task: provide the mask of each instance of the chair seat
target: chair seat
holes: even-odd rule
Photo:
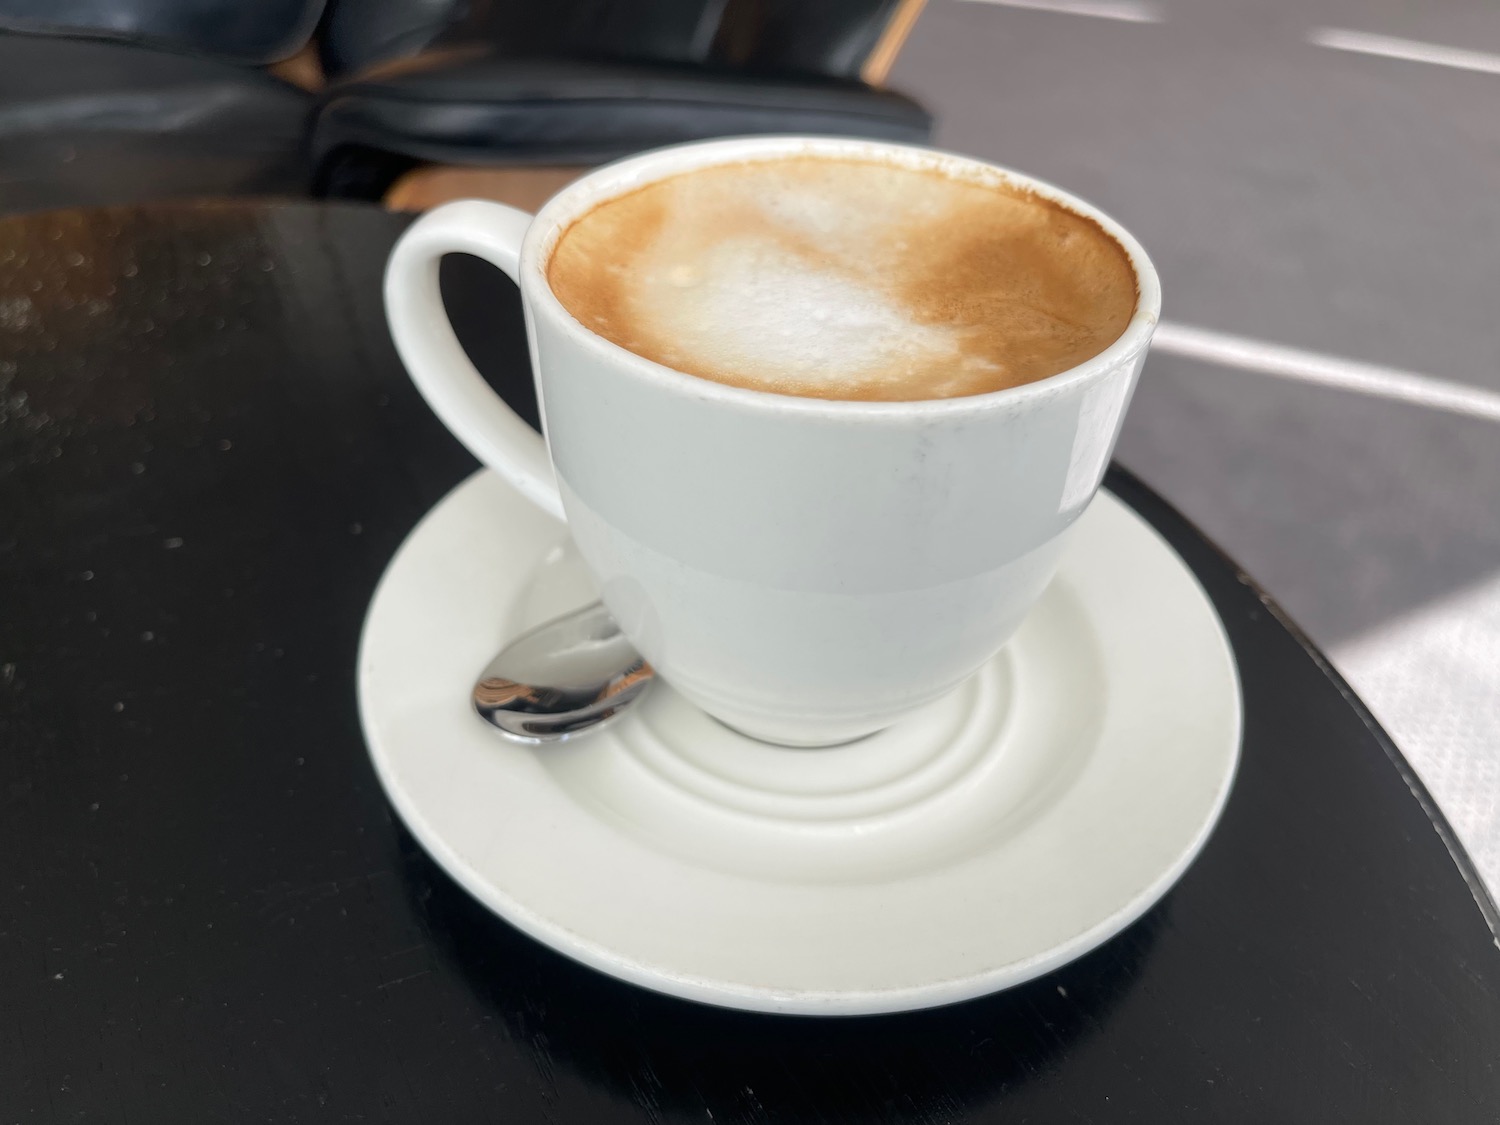
[[[899,94],[844,80],[772,77],[672,65],[596,61],[489,58],[337,88],[326,97],[313,130],[313,157],[320,165],[345,148],[381,150],[424,161],[453,163],[592,164],[659,145],[720,136],[775,132],[835,134],[914,143],[928,139],[932,117],[914,101]]]
[[[312,100],[306,93],[258,71],[223,62],[114,43],[0,33],[0,213],[51,208],[129,203],[170,197],[305,193],[309,182],[303,139]]]

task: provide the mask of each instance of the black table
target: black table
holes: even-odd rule
[[[298,205],[65,212],[0,223],[0,1079],[0,1122],[120,1121],[663,1122],[1493,1122],[1500,1118],[1500,918],[1422,787],[1358,701],[1252,583],[1139,481],[1116,469],[1108,485],[1156,525],[1193,566],[1224,618],[1240,662],[1247,713],[1243,766],[1221,827],[1181,884],[1139,923],[1082,961],[1014,991],[954,1007],[899,1016],[821,1021],[714,1010],[644,992],[586,970],[523,937],[466,898],[394,822],[364,755],[353,694],[355,643],[373,585],[405,532],[473,463],[409,388],[386,337],[377,285],[385,253],[407,220],[368,209]],[[514,290],[495,273],[461,258],[444,265],[455,318],[476,357],[517,405],[534,411]]]

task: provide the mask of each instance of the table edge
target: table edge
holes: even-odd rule
[[[1221,547],[1180,510],[1134,472],[1113,460],[1103,483],[1163,534],[1157,516],[1163,515],[1176,521],[1196,535],[1234,574],[1302,648],[1354,712],[1397,771],[1433,827],[1470,892],[1496,944],[1500,948],[1500,908],[1452,826],[1423,781],[1383,726],[1330,660],[1280,604]]]

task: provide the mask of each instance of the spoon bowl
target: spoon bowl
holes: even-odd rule
[[[538,626],[512,641],[484,669],[472,690],[472,703],[478,714],[509,740],[531,745],[565,741],[593,731],[615,720],[646,694],[655,678],[655,671],[631,645],[605,606],[599,601]]]

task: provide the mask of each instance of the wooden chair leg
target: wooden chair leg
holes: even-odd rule
[[[529,211],[535,211],[553,195],[586,172],[586,166],[566,166],[487,168],[447,165],[430,165],[417,168],[400,177],[386,192],[383,202],[388,209],[403,211],[423,211],[454,199],[477,198],[494,200]]]
[[[875,47],[861,68],[861,80],[872,86],[883,85],[896,58],[925,6],[926,0],[900,0]]]

